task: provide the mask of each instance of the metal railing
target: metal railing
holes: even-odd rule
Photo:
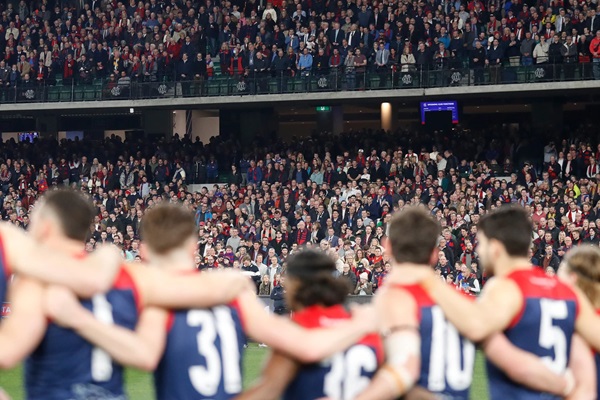
[[[574,63],[570,64],[540,64],[529,66],[490,66],[483,68],[419,68],[415,66],[405,66],[404,70],[387,68],[379,69],[368,67],[365,71],[337,68],[293,74],[289,71],[250,72],[240,76],[217,76],[192,80],[174,81],[167,79],[157,82],[121,82],[102,80],[95,80],[91,83],[84,84],[71,80],[68,85],[61,82],[55,85],[42,85],[21,83],[0,87],[0,103],[70,102],[77,101],[134,100],[146,99],[251,95],[368,90],[379,90],[446,87],[459,87],[483,85],[590,80],[595,78],[600,80],[600,63]]]

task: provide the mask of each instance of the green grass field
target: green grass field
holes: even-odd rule
[[[129,369],[126,375],[126,384],[129,398],[133,400],[146,400],[154,398],[151,374]],[[246,351],[244,362],[245,375],[244,376],[244,385],[247,386],[253,382],[259,375],[263,364],[268,353],[268,349],[259,348],[256,344],[251,344]],[[0,372],[0,387],[3,387],[11,396],[13,400],[24,400],[24,393],[22,385],[22,368],[19,367],[14,369]],[[478,352],[475,367],[474,378],[471,391],[471,398],[474,400],[488,400],[485,372],[483,361],[483,357]]]

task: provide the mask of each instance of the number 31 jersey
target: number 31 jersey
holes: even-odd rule
[[[235,301],[228,306],[219,306],[208,309],[196,309],[175,311],[170,314],[167,327],[167,343],[161,360],[154,374],[156,394],[158,400],[228,400],[242,392],[242,362],[243,346],[246,340],[244,332],[242,314],[237,302]]]
[[[75,331],[50,323],[40,345],[25,362],[25,383],[28,400],[87,400],[92,399],[113,400],[125,398],[123,387],[123,367],[113,361],[106,351],[96,347],[78,335]],[[112,323],[133,330],[137,323],[139,315],[139,296],[133,280],[125,269],[121,268],[112,289],[106,293],[81,302],[84,307],[92,312],[97,319],[105,323]]]
[[[446,318],[442,310],[425,291],[420,285],[396,285],[396,287],[410,293],[414,299],[417,306],[417,318],[421,340],[421,369],[419,378],[416,385],[423,387],[445,400],[468,400],[470,387],[472,382],[475,356],[475,346],[467,339],[461,336],[456,329]]]
[[[284,400],[310,400],[324,397],[339,400],[350,400],[366,389],[383,359],[383,351],[381,339],[378,335],[367,335],[361,340],[344,351],[338,353],[319,363],[304,365],[298,372],[295,378],[288,386],[284,395]],[[330,307],[312,306],[293,314],[293,320],[300,325],[307,328],[318,328],[335,326],[336,322],[350,318],[350,314],[340,305]]]
[[[566,370],[570,354],[570,348],[579,306],[576,295],[570,288],[555,277],[549,277],[540,269],[533,268],[525,270],[517,270],[506,277],[511,280],[519,287],[522,295],[522,308],[505,331],[506,336],[512,344],[541,358],[553,372],[560,374]],[[528,389],[512,381],[503,372],[490,362],[487,361],[488,379],[491,398],[495,400],[506,399],[532,400],[537,399],[559,399],[548,394]]]

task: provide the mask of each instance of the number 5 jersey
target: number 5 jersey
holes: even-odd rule
[[[574,331],[578,310],[578,302],[575,294],[570,288],[555,277],[547,277],[542,270],[537,268],[514,271],[506,277],[519,286],[522,296],[522,308],[511,323],[504,333],[512,344],[541,358],[552,371],[558,374],[564,373],[567,367],[570,355],[571,342]],[[487,362],[488,378],[491,400],[508,399],[531,400],[544,399],[559,399],[559,397],[531,390],[512,381],[492,363]]]

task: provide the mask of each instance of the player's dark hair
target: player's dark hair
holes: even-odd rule
[[[392,255],[396,262],[401,263],[429,264],[433,250],[437,245],[441,230],[439,223],[422,207],[410,207],[395,214],[390,223],[388,238],[391,248]]]
[[[590,245],[582,245],[574,248],[567,253],[564,262],[568,270],[576,274],[577,278],[576,284],[589,299],[596,309],[600,308],[600,248]]]
[[[43,198],[42,207],[46,207],[52,211],[57,217],[64,235],[70,239],[81,241],[85,241],[90,233],[90,227],[94,221],[95,210],[90,200],[79,192],[68,189],[51,190],[45,194]]]
[[[523,207],[510,205],[501,207],[481,218],[478,227],[487,238],[500,241],[504,246],[508,254],[513,257],[527,257],[531,242],[531,234],[533,230],[533,226],[528,214]]]
[[[307,307],[314,305],[322,305],[327,307],[343,303],[351,289],[346,279],[336,278],[333,275],[336,268],[335,262],[323,252],[319,250],[306,249],[294,254],[287,259],[286,277],[296,280],[299,284],[294,296],[294,303]]]
[[[190,211],[181,206],[170,203],[161,203],[146,212],[141,222],[140,229],[140,235],[142,240],[154,254],[163,255],[181,246],[187,240],[196,234],[196,228],[193,215]]]

